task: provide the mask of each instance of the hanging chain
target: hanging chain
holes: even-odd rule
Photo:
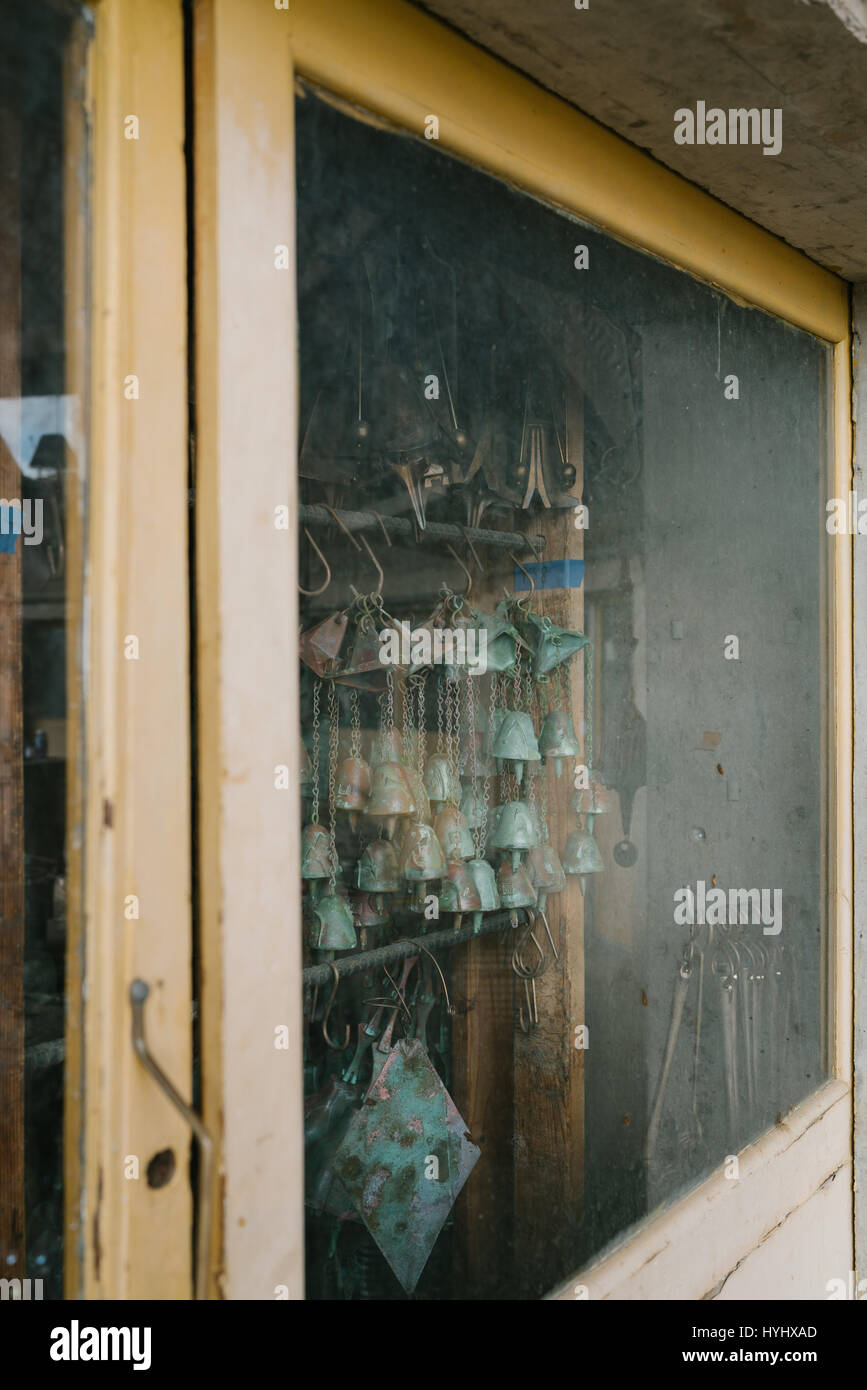
[[[404,763],[409,769],[412,765],[413,759],[412,755],[413,751],[411,720],[411,690],[408,677],[404,676],[401,686],[402,704],[402,742]]]
[[[329,890],[332,896],[335,894],[338,862],[336,846],[336,775],[338,748],[338,726],[339,708],[335,682],[329,682],[328,698],[329,718],[328,794],[329,798],[329,843],[331,871],[329,881]]]
[[[350,757],[361,761],[361,735],[360,722],[359,693],[357,689],[352,687],[349,694],[351,735],[350,742]]]
[[[524,707],[529,714],[535,730],[536,721],[534,706],[536,695],[533,678],[528,664],[525,668],[523,698]],[[537,777],[532,770],[532,764],[528,763],[525,769],[525,775],[528,785],[528,794],[527,799],[531,808],[536,808],[536,783]]]
[[[427,675],[426,670],[419,675],[417,682],[417,705],[418,709],[417,724],[417,752],[419,777],[422,785],[424,784],[424,779],[426,756],[425,700]]]
[[[386,689],[385,730],[387,734],[391,734],[394,728],[394,672],[392,666],[386,667]]]
[[[471,802],[473,813],[472,834],[476,858],[481,858],[483,853],[483,844],[479,837],[479,794],[476,737],[475,698],[476,697],[475,678],[468,673],[465,689],[466,695],[466,713],[467,733],[470,749]]]
[[[443,676],[441,670],[437,677],[437,752],[441,754],[444,750],[444,699]]]
[[[321,680],[317,679],[314,683],[313,689],[312,746],[312,773],[313,785],[311,814],[312,824],[318,824],[320,811],[320,712],[319,708],[322,685]]]
[[[518,711],[521,706],[522,664],[522,652],[519,645],[516,649],[513,682],[513,708]]]
[[[459,693],[460,668],[456,668],[456,678],[446,682],[446,718],[447,750],[450,778],[450,800],[454,802],[460,788],[459,771],[460,711]]]
[[[494,729],[495,723],[494,716],[497,703],[498,691],[498,673],[493,671],[490,678],[490,691],[488,719],[488,757],[483,789],[481,837],[482,856],[485,852],[487,839],[487,828],[491,788],[491,776],[490,767],[493,760]]]

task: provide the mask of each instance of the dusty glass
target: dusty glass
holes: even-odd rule
[[[823,343],[448,157],[435,141],[374,127],[305,88],[297,102],[304,851],[302,855],[309,1297],[349,1299],[539,1298],[634,1223],[726,1163],[827,1076],[824,888],[828,859],[823,593],[829,352]]]

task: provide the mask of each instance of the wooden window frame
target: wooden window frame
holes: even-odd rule
[[[815,335],[833,347],[833,492],[845,496],[852,476],[849,285],[403,0],[293,0],[288,11],[231,0],[196,0],[196,325],[200,463],[199,672],[213,700],[200,725],[205,1033],[203,1039],[206,1120],[221,1136],[224,1183],[215,1278],[225,1297],[303,1297],[303,1208],[300,1020],[293,1002],[301,998],[297,862],[300,828],[297,806],[264,795],[275,764],[288,764],[297,783],[298,674],[294,651],[297,560],[295,532],[267,532],[275,505],[297,502],[293,140],[293,78],[302,77],[367,115],[422,136],[428,114],[439,117],[439,147],[748,303]],[[742,1255],[852,1158],[852,546],[838,537],[825,578],[833,691],[833,760],[829,771],[830,844],[826,894],[832,986],[829,1010],[830,1080],[743,1153],[737,1185],[715,1175],[550,1295],[569,1300],[583,1284],[594,1298],[702,1298],[720,1285]],[[273,1026],[290,1025],[290,1051],[274,1052]],[[288,246],[290,270],[275,270],[274,247]]]

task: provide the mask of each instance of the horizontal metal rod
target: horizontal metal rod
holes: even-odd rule
[[[428,522],[422,535],[436,541],[443,540],[462,542],[468,538],[475,543],[516,550],[530,550],[538,554],[545,550],[546,540],[542,534],[531,538],[519,533],[472,527],[464,528],[455,524]],[[379,514],[362,511],[347,511],[335,509],[337,517],[351,531],[371,529],[381,531]],[[335,523],[331,511],[323,506],[303,504],[298,507],[301,522]],[[415,534],[412,521],[402,517],[382,516],[382,524],[388,532],[411,536]]]
[[[507,912],[485,914],[477,932],[470,921],[456,930],[449,928],[417,935],[416,940],[428,951],[448,949],[460,943],[507,929],[511,926],[511,914]],[[411,938],[403,938],[391,944],[335,960],[334,964],[341,978],[384,966],[418,952],[419,948]],[[333,974],[329,964],[307,967],[303,972],[303,983],[306,988],[333,983]]]

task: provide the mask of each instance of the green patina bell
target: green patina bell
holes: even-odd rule
[[[566,888],[566,875],[558,854],[550,843],[543,843],[531,848],[527,860],[527,869],[537,894],[539,911],[544,912],[547,904],[548,893],[559,893]]]
[[[561,777],[563,759],[580,756],[580,745],[574,729],[571,717],[565,710],[552,710],[546,716],[538,739],[539,749],[542,757],[553,762],[557,779]]]
[[[336,892],[323,895],[312,906],[311,930],[309,944],[316,949],[327,951],[344,951],[354,949],[358,943],[353,921],[353,913],[345,897]]]
[[[493,750],[497,735],[507,712],[503,707],[496,706],[491,713],[483,745],[486,758],[493,761],[494,757]]]
[[[589,830],[578,829],[570,835],[563,854],[562,864],[566,874],[578,874],[582,893],[585,889],[586,874],[604,871],[604,866],[601,854],[595,840]]]
[[[562,628],[553,623],[551,619],[522,610],[520,625],[522,635],[533,650],[533,669],[537,677],[547,674],[570,659],[587,645],[589,640],[583,633]]]
[[[302,834],[301,861],[301,875],[303,879],[315,881],[330,878],[333,866],[329,835],[325,827],[320,824],[311,824],[304,827]]]
[[[521,851],[529,850],[538,843],[539,837],[531,816],[530,809],[524,801],[514,801],[505,804],[501,809],[495,834],[492,840],[493,848],[503,851],[510,851],[512,866],[515,871],[520,864]]]
[[[446,805],[437,815],[434,821],[434,830],[449,863],[458,862],[471,858],[475,852],[472,838],[466,818],[458,808],[452,805]]]
[[[569,810],[584,815],[587,830],[592,833],[596,815],[614,812],[617,808],[616,792],[610,789],[598,774],[591,774],[588,787],[575,790],[570,799]]]
[[[505,859],[497,871],[497,887],[502,907],[510,911],[520,908],[537,906],[537,895],[525,866],[519,863],[516,868]]]
[[[540,760],[540,753],[531,716],[523,711],[506,710],[498,729],[491,752],[500,766],[505,761],[514,762],[516,779],[519,783],[523,780],[524,764],[531,761],[536,762]]]
[[[472,777],[474,770],[476,776],[480,778],[493,775],[496,770],[494,760],[486,753],[485,744],[485,735],[483,730],[477,729],[472,740],[468,734],[463,738],[459,759],[458,770],[460,775],[467,778]],[[475,769],[473,765],[473,747],[475,751]]]
[[[476,858],[468,861],[466,868],[472,876],[480,901],[480,909],[474,911],[473,916],[474,931],[478,931],[482,918],[483,913],[488,912],[498,911],[501,906],[497,885],[496,875],[492,866],[487,860]]]
[[[405,832],[400,859],[400,872],[403,878],[411,882],[423,884],[431,880],[442,878],[447,873],[447,865],[444,853],[434,829],[430,826],[414,820],[408,826]]]
[[[379,895],[386,893],[398,893],[402,887],[399,864],[395,846],[388,840],[376,840],[367,845],[358,861],[356,871],[356,884],[359,889],[377,895],[377,906],[381,911],[383,906]]]
[[[489,855],[493,853],[495,849],[494,841],[500,818],[503,808],[500,804],[489,809],[489,821],[485,847],[484,846],[485,854]]]
[[[388,838],[392,838],[398,817],[415,814],[416,809],[406,768],[398,762],[388,761],[379,763],[373,767],[370,795],[365,808],[365,815],[382,820]]]
[[[485,667],[488,672],[511,673],[514,669],[517,650],[527,646],[518,631],[498,609],[492,615],[473,608],[465,602],[462,609],[461,625],[474,627],[478,634],[479,649],[485,652]]]
[[[479,828],[482,824],[484,812],[484,792],[480,786],[468,786],[464,790],[461,800],[460,810],[470,828],[475,829]]]
[[[371,773],[368,764],[360,757],[348,757],[339,764],[336,773],[336,787],[335,804],[338,809],[350,812],[350,823],[354,829],[357,823],[358,813],[366,807],[371,789]]]
[[[453,862],[448,865],[447,874],[440,885],[439,902],[440,911],[456,913],[455,930],[460,927],[462,915],[466,912],[476,913],[482,910],[481,898],[473,876],[463,862]]]
[[[368,892],[355,891],[350,894],[350,901],[356,930],[363,928],[374,928],[388,924],[391,919],[391,914],[376,902],[374,895]]]
[[[460,798],[460,786],[453,775],[448,756],[442,753],[435,753],[428,759],[425,771],[424,785],[434,810],[438,811],[447,802],[457,802]]]
[[[416,808],[414,815],[415,820],[430,824],[431,820],[431,806],[429,797],[425,788],[423,779],[416,767],[405,769]]]

